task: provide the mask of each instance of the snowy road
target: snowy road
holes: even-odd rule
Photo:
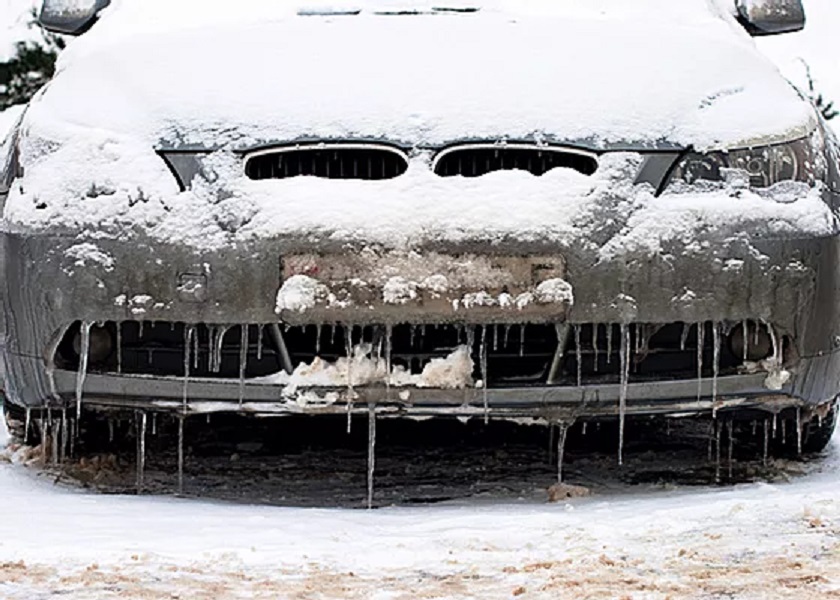
[[[824,459],[801,464],[776,461],[782,475],[769,482],[731,486],[635,485],[596,490],[592,497],[554,505],[535,498],[381,508],[377,510],[291,508],[171,497],[103,495],[58,485],[36,469],[17,464],[0,464],[0,482],[4,511],[0,526],[0,597],[29,600],[57,595],[74,598],[502,598],[514,597],[577,598],[585,597],[680,598],[840,597],[840,440],[836,439]],[[650,459],[641,453],[631,458],[639,463]],[[690,466],[676,463],[676,471]]]

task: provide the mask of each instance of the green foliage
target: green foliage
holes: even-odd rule
[[[816,107],[821,113],[825,120],[829,121],[837,117],[840,113],[835,107],[835,103],[825,98],[825,96],[815,90],[815,83],[809,65],[803,61],[805,67],[808,86],[808,94]]]
[[[59,51],[64,47],[64,42],[60,37],[46,33],[42,42],[21,42],[16,45],[17,50],[16,56],[7,62],[0,64],[0,111],[4,110],[10,106],[26,102],[52,77],[55,67],[55,61]],[[38,27],[33,13],[32,27]]]

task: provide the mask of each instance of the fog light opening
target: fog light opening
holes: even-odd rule
[[[88,361],[95,364],[104,362],[110,357],[114,349],[114,340],[112,332],[105,325],[92,325],[90,331]],[[81,357],[81,330],[74,335],[72,346],[73,351],[76,357]]]
[[[765,324],[752,321],[745,321],[733,327],[729,335],[728,341],[730,349],[735,356],[745,361],[756,362],[770,357],[774,351],[772,338]]]

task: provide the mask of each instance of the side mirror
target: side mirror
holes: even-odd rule
[[[805,27],[805,15],[802,0],[736,0],[738,19],[751,35],[756,36],[772,35],[776,34],[799,31]]]
[[[68,35],[79,35],[85,32],[95,21],[99,12],[110,4],[110,0],[43,0],[41,11],[37,21],[46,30],[56,33]]]

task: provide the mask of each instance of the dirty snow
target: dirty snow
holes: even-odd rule
[[[396,387],[407,386],[449,389],[460,389],[472,384],[472,374],[474,367],[469,346],[460,346],[444,358],[431,358],[420,374],[415,375],[398,365],[391,366],[390,377],[388,373],[389,361],[369,344],[361,344],[353,348],[349,357],[340,357],[333,363],[316,356],[310,364],[302,363],[290,374],[283,372],[270,376],[250,380],[259,383],[271,383],[285,386],[283,392],[284,396],[294,396],[300,387],[360,387],[365,385],[386,383]]]

